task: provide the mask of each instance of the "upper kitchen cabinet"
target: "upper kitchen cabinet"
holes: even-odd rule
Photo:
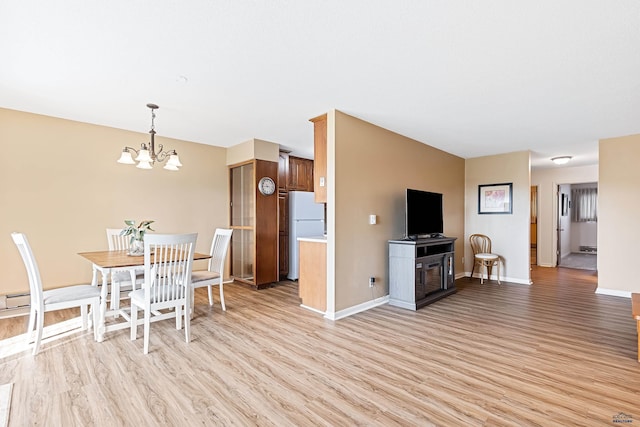
[[[310,192],[314,191],[314,161],[312,160],[293,156],[289,156],[287,186],[287,190],[292,191],[306,191]]]
[[[327,171],[327,115],[325,114],[309,120],[314,123],[314,180],[315,202],[318,203],[326,203],[327,201],[326,179]]]

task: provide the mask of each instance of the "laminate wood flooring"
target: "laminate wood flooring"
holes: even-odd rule
[[[197,290],[191,342],[188,346],[172,320],[151,324],[150,354],[142,355],[141,327],[137,341],[130,341],[128,330],[110,332],[102,343],[93,342],[90,332],[72,332],[44,343],[39,354],[33,358],[27,348],[0,357],[0,384],[14,382],[9,425],[112,426],[190,426],[197,425],[286,426],[554,426],[608,426],[621,419],[640,424],[640,366],[636,359],[636,328],[629,299],[595,294],[596,273],[569,269],[533,268],[533,286],[464,279],[456,281],[459,292],[415,312],[386,305],[334,322],[298,306],[297,283],[283,282],[272,288],[256,291],[239,284],[225,285],[227,312],[207,306],[205,288]],[[0,319],[0,343],[7,348],[15,341],[22,342],[27,318]],[[58,322],[78,315],[72,311],[47,314],[47,322]]]

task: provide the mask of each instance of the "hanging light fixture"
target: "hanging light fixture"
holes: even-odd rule
[[[178,168],[182,166],[177,153],[175,150],[163,151],[163,145],[158,143],[158,150],[156,153],[154,137],[156,133],[154,124],[155,114],[155,110],[159,108],[156,104],[148,103],[147,107],[151,109],[151,129],[148,133],[151,135],[149,144],[142,143],[139,151],[131,147],[124,147],[120,157],[117,162],[124,164],[133,164],[137,161],[137,168],[146,169],[152,169],[154,163],[167,161],[164,169],[175,171],[179,170]],[[132,152],[138,155],[133,161]]]
[[[560,156],[552,158],[551,157],[551,161],[558,165],[562,165],[567,163],[573,158],[570,156]]]

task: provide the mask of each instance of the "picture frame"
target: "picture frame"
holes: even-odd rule
[[[562,193],[561,198],[561,216],[566,216],[568,215],[568,211],[569,205],[568,195],[564,193]]]
[[[478,185],[478,214],[512,214],[512,183],[501,183],[499,184],[494,184]]]

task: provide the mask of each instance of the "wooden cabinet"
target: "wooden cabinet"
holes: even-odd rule
[[[314,180],[315,202],[318,203],[327,203],[327,192],[326,188],[327,170],[327,114],[309,120],[314,123]]]
[[[231,226],[233,232],[230,252],[231,264],[231,273],[235,279],[250,284],[257,288],[261,288],[278,281],[278,192],[266,196],[260,192],[257,185],[261,178],[268,177],[277,182],[278,176],[278,163],[261,160],[253,160],[241,164],[230,166],[230,170]]]
[[[314,189],[313,171],[314,167],[314,161],[312,160],[293,156],[289,156],[287,190],[292,191],[313,191]]]
[[[284,191],[285,192],[279,192],[278,197],[278,234],[279,244],[278,248],[279,258],[278,256],[279,264],[279,280],[285,279],[289,271],[289,197],[288,192]]]
[[[289,152],[281,150],[279,154],[278,173],[278,189],[281,191],[285,191],[287,190],[289,171]]]
[[[314,239],[300,239],[299,242],[300,271],[299,269],[299,296],[302,302],[302,306],[313,310],[322,313],[326,312],[326,241]]]

